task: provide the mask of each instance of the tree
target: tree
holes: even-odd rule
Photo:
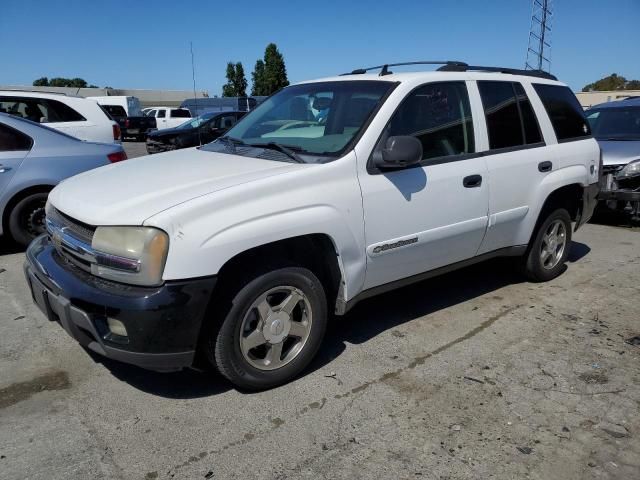
[[[50,80],[46,77],[42,77],[34,81],[33,84],[35,86],[41,86],[64,87],[70,87],[83,88],[87,87],[87,83],[84,79],[75,77],[71,79],[62,77],[55,77]]]
[[[257,60],[252,75],[252,95],[263,96],[267,96],[272,94],[284,87],[289,85],[284,58],[274,43],[270,43],[266,48],[263,60]]]
[[[271,43],[265,48],[264,61],[264,79],[265,95],[270,95],[284,87],[288,86],[289,82],[287,77],[286,68],[283,56],[278,50],[276,44]]]
[[[237,62],[235,68],[235,74],[236,90],[237,96],[242,97],[246,97],[247,95],[246,91],[248,84],[247,80],[245,75],[243,66],[241,62]]]
[[[264,73],[265,65],[263,60],[260,59],[256,61],[254,69],[252,73],[252,87],[251,96],[262,96],[266,95],[266,90],[264,77]]]
[[[596,91],[632,90],[636,89],[640,89],[640,80],[628,80],[624,77],[614,73],[586,86],[582,90],[583,92]]]
[[[242,97],[246,95],[247,82],[242,64],[239,62],[234,65],[232,62],[228,62],[226,72],[227,83],[223,85],[222,94],[223,97]]]

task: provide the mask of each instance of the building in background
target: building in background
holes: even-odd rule
[[[120,89],[60,87],[10,86],[0,86],[0,90],[19,90],[49,92],[85,97],[96,96],[133,96],[138,98],[142,107],[158,106],[179,107],[183,101],[189,98],[194,98],[194,90],[158,90],[136,89]],[[209,98],[208,90],[196,91],[196,98]]]
[[[616,90],[612,91],[601,91],[577,92],[576,95],[581,105],[585,109],[598,104],[614,101],[623,100],[630,97],[640,97],[640,90]]]

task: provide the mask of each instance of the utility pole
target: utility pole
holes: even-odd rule
[[[525,63],[525,69],[534,70],[550,71],[551,59],[550,51],[551,49],[551,40],[553,13],[553,0],[532,0],[532,8],[530,28],[526,60]]]

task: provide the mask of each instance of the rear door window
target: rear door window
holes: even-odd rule
[[[518,147],[535,144],[542,142],[542,138],[537,119],[523,86],[517,82],[493,81],[477,81],[484,109],[489,139],[490,150]]]
[[[184,109],[172,109],[171,112],[170,116],[173,118],[190,118],[190,113],[188,110]]]
[[[549,117],[556,135],[558,142],[580,140],[591,136],[591,131],[583,110],[573,92],[567,87],[559,85],[533,84],[536,91],[542,102]]]
[[[31,149],[33,142],[30,137],[10,127],[0,123],[0,152],[13,151],[27,151]]]
[[[26,97],[11,97],[5,96],[0,98],[0,108],[7,113],[39,123],[56,123],[82,121],[86,120],[82,115],[67,105],[57,100]]]

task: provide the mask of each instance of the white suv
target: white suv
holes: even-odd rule
[[[105,113],[95,100],[55,93],[50,93],[35,91],[21,91],[7,90],[0,92],[0,112],[6,113],[40,123],[85,141],[109,143],[120,143],[120,126]]]
[[[548,281],[563,272],[573,230],[590,219],[598,190],[601,153],[572,91],[549,74],[472,66],[450,61],[434,72],[391,73],[388,65],[373,75],[363,68],[346,75],[293,85],[270,97],[218,140],[203,147],[176,151],[94,170],[65,181],[51,192],[47,209],[47,233],[29,247],[24,270],[37,305],[83,345],[105,356],[160,371],[190,366],[199,358],[211,363],[234,384],[246,389],[261,389],[280,384],[298,375],[318,352],[330,312],[342,315],[363,298],[495,256],[515,256],[531,281]]]

